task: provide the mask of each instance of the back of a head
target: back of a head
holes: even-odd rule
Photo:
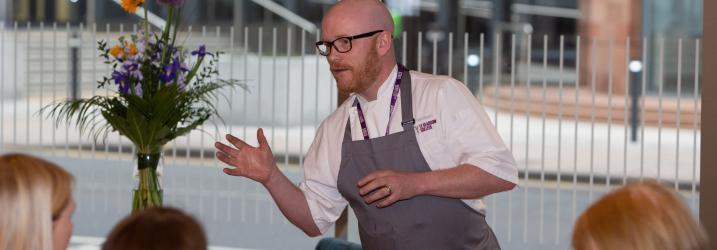
[[[207,242],[205,234],[201,226],[195,219],[179,210],[171,208],[149,208],[132,214],[121,221],[112,231],[108,236],[102,247],[103,250],[158,250],[163,249],[186,250],[203,250],[207,249]]]
[[[6,249],[10,250],[17,249],[52,249],[53,240],[52,233],[53,220],[59,217],[64,208],[71,202],[71,198],[73,178],[68,172],[56,165],[47,161],[27,155],[19,154],[0,155],[0,249]]]
[[[646,250],[651,249],[680,250],[696,250],[707,249],[707,242],[705,234],[695,221],[687,207],[677,194],[655,182],[642,182],[627,185],[606,195],[586,210],[576,221],[572,241],[573,248],[577,250],[622,249]]]

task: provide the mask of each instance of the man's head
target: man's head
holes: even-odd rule
[[[350,39],[350,50],[342,53],[336,49],[337,44],[329,46],[327,58],[333,75],[337,82],[338,89],[343,92],[348,93],[352,92],[363,93],[380,83],[379,77],[387,77],[395,64],[395,57],[392,44],[393,22],[389,12],[383,3],[376,0],[343,0],[334,5],[324,16],[322,27],[321,42],[332,42],[341,37],[352,37],[374,31],[383,31],[359,38]],[[347,40],[343,39],[338,42]]]

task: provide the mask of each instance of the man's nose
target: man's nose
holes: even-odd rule
[[[329,54],[329,55],[326,56],[329,63],[335,63],[340,61],[343,55],[341,54],[344,54],[339,52],[334,48],[332,48]]]

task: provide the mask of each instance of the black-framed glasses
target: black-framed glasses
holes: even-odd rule
[[[322,41],[316,42],[316,47],[321,55],[326,56],[330,54],[332,46],[336,51],[341,53],[345,53],[351,50],[352,46],[352,40],[368,37],[370,37],[376,34],[385,31],[383,30],[377,30],[365,33],[357,35],[345,37],[340,37],[330,42]]]

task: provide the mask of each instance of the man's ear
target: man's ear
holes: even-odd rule
[[[380,56],[382,56],[388,53],[393,45],[391,34],[387,32],[381,32],[377,38],[376,44],[377,48],[377,52],[378,52]]]

